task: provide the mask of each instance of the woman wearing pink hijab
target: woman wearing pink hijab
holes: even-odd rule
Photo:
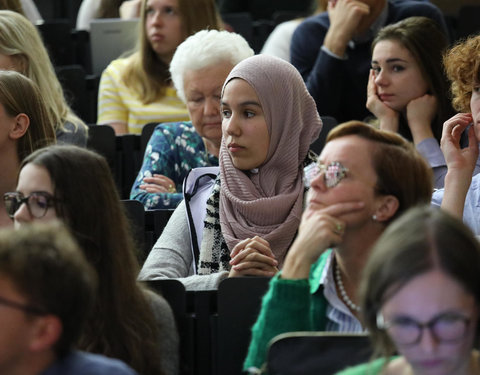
[[[161,236],[150,253],[140,273],[140,279],[178,278],[190,289],[207,289],[216,288],[221,280],[230,276],[273,276],[282,265],[287,250],[292,242],[299,225],[304,203],[303,167],[314,161],[315,156],[309,153],[309,146],[317,138],[321,128],[321,122],[314,102],[307,90],[299,73],[291,64],[275,57],[260,55],[245,59],[235,67],[228,76],[222,92],[221,104],[223,137],[219,155],[220,171],[209,194],[203,214],[203,229],[197,232],[200,251],[198,261],[193,260],[192,244],[195,240],[190,238],[185,203],[181,203],[175,211]]]

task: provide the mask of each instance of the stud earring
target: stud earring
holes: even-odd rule
[[[374,214],[372,217],[373,222],[374,221],[377,221],[377,216]]]

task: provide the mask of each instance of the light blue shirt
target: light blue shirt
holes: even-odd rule
[[[472,179],[472,181],[466,196],[463,217],[463,222],[468,225],[475,235],[480,235],[480,174],[476,174]],[[438,189],[433,193],[432,200],[432,205],[436,206],[440,206],[443,199],[444,189]]]
[[[428,138],[418,143],[416,147],[419,152],[427,161],[431,167],[433,171],[434,177],[434,187],[439,189],[444,187],[444,182],[445,176],[447,172],[447,166],[444,157],[437,140],[434,138]],[[477,160],[474,172],[474,176],[480,172],[480,156]],[[468,140],[463,141],[462,139],[462,147],[466,147]]]
[[[57,360],[53,365],[40,374],[43,375],[120,375],[138,375],[135,371],[121,361],[116,359],[106,357],[106,356],[78,351],[73,351],[65,357]]]

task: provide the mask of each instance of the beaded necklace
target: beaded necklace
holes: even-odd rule
[[[352,301],[348,296],[344,287],[343,283],[341,279],[340,269],[339,268],[338,263],[336,263],[335,268],[335,280],[339,289],[341,297],[344,303],[352,310],[358,312],[360,312],[361,308]]]

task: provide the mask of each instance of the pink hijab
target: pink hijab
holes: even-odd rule
[[[303,208],[304,187],[303,182],[303,162],[308,152],[310,145],[319,135],[322,123],[317,111],[315,102],[308,92],[301,76],[291,64],[281,59],[265,55],[257,55],[244,60],[234,67],[224,83],[223,91],[231,80],[238,78],[245,80],[255,91],[259,99],[266,119],[270,141],[266,161],[258,167],[258,173],[235,169],[223,138],[219,155],[221,183],[220,204],[220,222],[223,235],[230,251],[239,241],[257,235],[267,240],[280,265],[281,264],[298,228]]]

